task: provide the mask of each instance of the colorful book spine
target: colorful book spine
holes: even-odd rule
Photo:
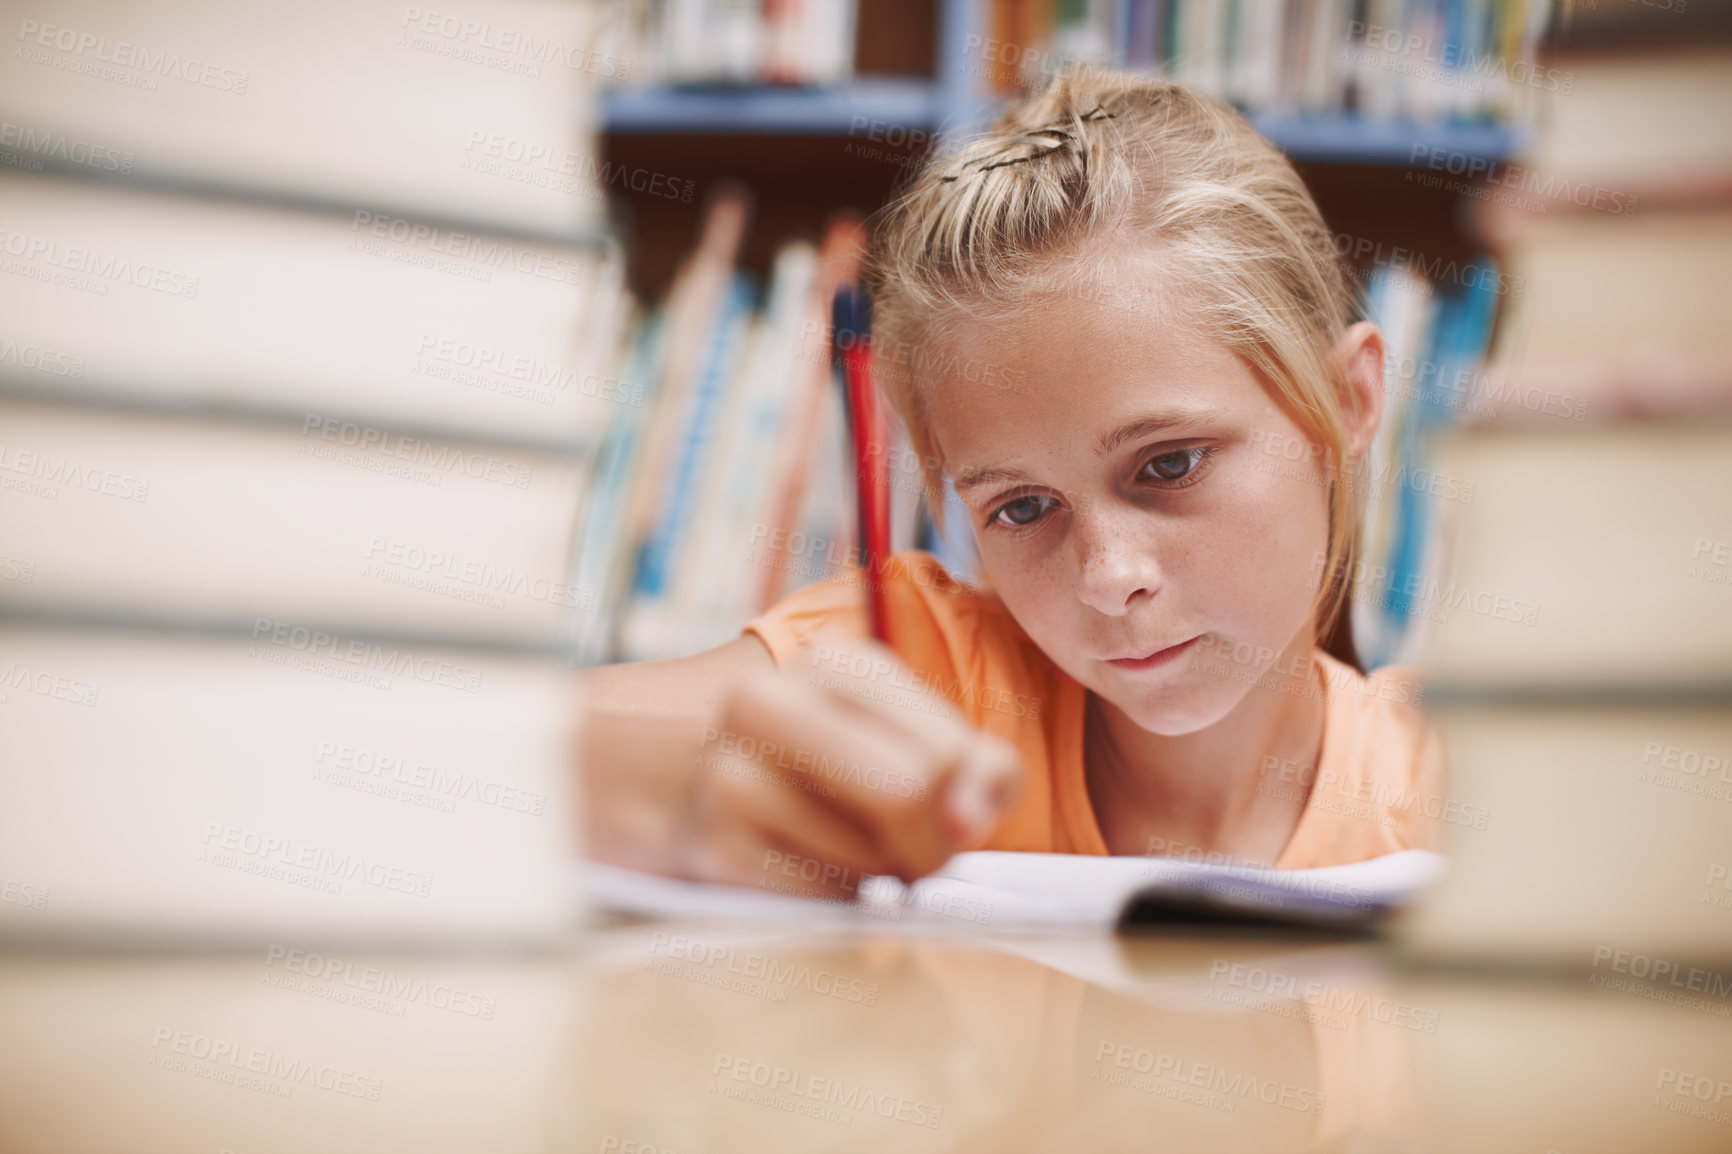
[[[717,411],[734,354],[750,314],[751,290],[748,278],[736,273],[726,290],[722,314],[717,327],[720,338],[713,343],[699,377],[691,413],[673,457],[671,479],[654,533],[644,544],[637,572],[636,591],[647,599],[661,597],[669,584],[672,558],[686,525],[718,422]]]
[[[1358,115],[1377,120],[1411,120],[1434,123],[1468,120],[1519,120],[1529,113],[1534,53],[1558,6],[1543,0],[992,0],[986,24],[995,47],[989,61],[991,86],[1002,97],[1036,86],[1075,61],[1169,75],[1249,110],[1279,114]]]

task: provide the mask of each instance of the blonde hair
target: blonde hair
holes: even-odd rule
[[[925,390],[957,366],[935,353],[960,319],[1036,307],[1043,296],[1096,292],[1103,238],[1136,241],[1179,279],[1187,314],[1210,328],[1253,370],[1274,399],[1321,450],[1330,479],[1330,530],[1315,610],[1319,638],[1330,634],[1343,607],[1356,551],[1363,484],[1342,472],[1348,459],[1349,416],[1359,404],[1334,351],[1355,313],[1355,293],[1331,234],[1294,167],[1235,111],[1184,86],[1081,67],[1056,76],[1046,89],[1009,108],[993,128],[926,166],[907,190],[875,218],[866,274],[874,308],[874,344],[885,391],[910,431],[934,510],[942,508],[943,463],[925,415]]]

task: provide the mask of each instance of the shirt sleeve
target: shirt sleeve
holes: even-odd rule
[[[973,663],[973,654],[982,646],[979,592],[950,575],[931,554],[912,550],[889,557],[881,574],[891,647],[914,668],[952,674]],[[871,635],[863,574],[855,572],[801,588],[746,624],[742,630],[756,635],[764,642],[779,667],[785,666],[801,649],[823,638],[864,639]]]
[[[870,631],[863,587],[856,581],[840,578],[812,583],[792,593],[758,616],[747,622],[741,632],[755,635],[765,644],[778,667],[786,667],[798,652],[819,637],[860,639],[868,636]]]
[[[1442,851],[1447,845],[1450,825],[1459,824],[1459,806],[1451,797],[1441,736],[1423,708],[1425,673],[1416,667],[1390,666],[1376,670],[1372,676],[1380,687],[1387,687],[1384,696],[1395,703],[1388,708],[1399,724],[1399,748],[1405,749],[1410,772],[1408,787],[1409,803],[1399,815],[1399,827],[1405,847]]]

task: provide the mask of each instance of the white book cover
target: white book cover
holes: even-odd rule
[[[79,393],[149,403],[261,407],[408,427],[572,443],[592,437],[609,405],[643,403],[641,393],[606,375],[609,339],[596,326],[618,316],[619,272],[603,249],[543,245],[372,213],[305,213],[9,174],[0,178],[7,213],[0,227],[0,313],[8,319],[0,345],[0,381],[51,393]]]
[[[561,869],[575,833],[568,765],[574,711],[568,677],[561,663],[475,651],[403,645],[313,630],[292,622],[264,622],[241,637],[199,638],[163,634],[0,628],[0,876],[40,896],[34,903],[0,902],[0,938],[219,942],[298,934],[301,939],[400,942],[547,938],[570,926],[575,909]]]
[[[1548,687],[1585,690],[1723,687],[1732,679],[1732,439],[1724,425],[1709,421],[1577,425],[1556,421],[1551,426],[1489,426],[1447,434],[1438,445],[1436,471],[1473,482],[1472,500],[1452,501],[1442,564],[1419,594],[1439,610],[1425,659],[1439,683],[1451,686]],[[1609,457],[1622,463],[1617,471],[1603,466]]]
[[[581,459],[415,436],[316,417],[279,425],[196,419],[13,402],[0,404],[0,520],[6,527],[3,549],[30,577],[0,581],[0,608],[244,627],[259,616],[412,635],[552,645],[575,618],[596,610],[594,594],[571,585],[570,558],[585,482]]]
[[[800,80],[816,86],[832,86],[845,83],[853,77],[856,51],[856,0],[802,0],[799,10],[802,27],[802,56],[807,66]]]
[[[752,365],[747,371],[750,391],[737,415],[740,423],[725,482],[717,487],[714,533],[704,552],[706,572],[693,598],[700,619],[709,621],[721,636],[730,636],[753,613],[753,602],[761,588],[771,521],[777,447],[784,440],[795,385],[803,382],[801,331],[817,273],[817,251],[805,243],[790,243],[777,256],[764,313],[764,329],[755,345]]]
[[[1300,107],[1304,113],[1315,114],[1339,110],[1344,102],[1346,79],[1353,74],[1352,61],[1363,45],[1348,38],[1351,0],[1313,0],[1303,79],[1300,86]]]
[[[458,0],[429,7],[376,0],[301,0],[290,8],[262,0],[62,0],[38,10],[20,9],[8,27],[8,66],[0,72],[0,105],[7,109],[0,145],[32,162],[112,175],[241,188],[418,216],[573,236],[597,229],[605,217],[596,172],[596,86],[629,74],[629,63],[597,48],[602,3],[549,0]]]
[[[1284,0],[1239,0],[1236,9],[1239,25],[1229,70],[1230,96],[1245,107],[1256,109],[1270,109],[1278,103],[1281,79],[1281,55],[1284,33]]]

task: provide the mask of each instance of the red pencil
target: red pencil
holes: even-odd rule
[[[857,480],[857,519],[872,636],[888,645],[889,635],[881,575],[889,550],[889,502],[887,456],[878,397],[872,377],[866,296],[857,286],[845,286],[838,291],[834,309],[835,342],[841,354]]]

